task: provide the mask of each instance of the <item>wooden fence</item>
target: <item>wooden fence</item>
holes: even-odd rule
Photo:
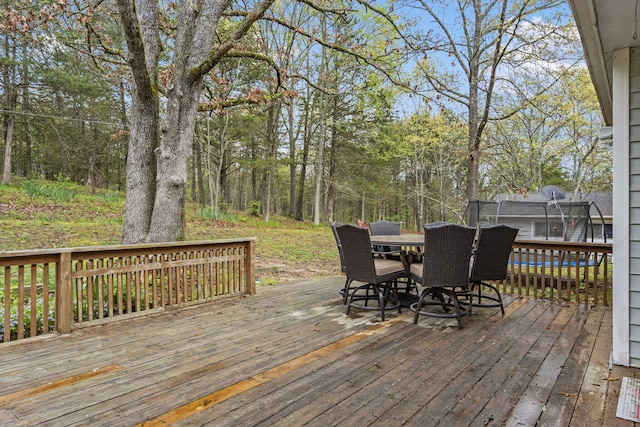
[[[516,240],[509,265],[507,280],[499,285],[500,292],[505,293],[557,300],[609,305],[612,293],[612,266],[611,261],[612,245],[603,243],[584,243],[557,241]]]
[[[53,332],[68,333],[74,328],[106,322],[166,309],[204,302],[227,295],[255,294],[255,238],[157,244],[129,245],[51,250],[13,251],[0,253],[0,322],[0,343]]]

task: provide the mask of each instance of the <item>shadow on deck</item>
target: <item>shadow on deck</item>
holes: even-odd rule
[[[44,337],[0,345],[0,425],[80,425],[103,426],[168,425],[263,426],[340,425],[491,426],[512,425],[634,425],[615,417],[622,376],[637,376],[637,370],[608,366],[611,341],[611,308],[522,298],[510,298],[503,318],[496,309],[476,309],[472,317],[463,319],[464,329],[457,330],[455,319],[422,318],[416,327],[408,310],[388,313],[388,321],[379,323],[375,312],[353,311],[348,318],[337,291],[343,285],[343,278],[317,280],[306,280],[258,289],[258,294],[75,331],[69,335]]]

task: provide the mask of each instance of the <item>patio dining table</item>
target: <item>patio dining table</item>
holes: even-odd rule
[[[424,234],[412,233],[404,233],[397,235],[371,235],[370,238],[372,244],[375,245],[394,246],[415,247],[423,247],[425,243],[424,240]]]

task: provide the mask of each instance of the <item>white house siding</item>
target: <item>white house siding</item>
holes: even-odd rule
[[[629,365],[634,366],[640,366],[640,49],[630,49],[629,55],[629,184],[629,273]]]

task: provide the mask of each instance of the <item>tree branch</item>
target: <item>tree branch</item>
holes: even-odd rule
[[[209,53],[208,57],[200,64],[191,70],[192,77],[203,76],[215,67],[220,61],[242,38],[256,21],[262,17],[276,0],[265,0],[252,11],[248,13],[243,20],[233,32],[229,38]]]
[[[244,51],[232,49],[227,52],[226,57],[245,58],[249,58],[258,60],[264,62],[268,64],[273,68],[276,73],[277,77],[277,87],[282,87],[282,71],[271,57],[258,52],[250,51]]]
[[[395,85],[411,90],[413,90],[408,82],[399,81],[399,80],[390,74],[390,72],[377,63],[373,58],[367,57],[345,47],[328,42],[305,31],[301,28],[293,25],[286,21],[271,16],[265,17],[261,19],[276,23],[320,45],[330,49],[350,56],[370,66],[381,73],[391,82]]]

